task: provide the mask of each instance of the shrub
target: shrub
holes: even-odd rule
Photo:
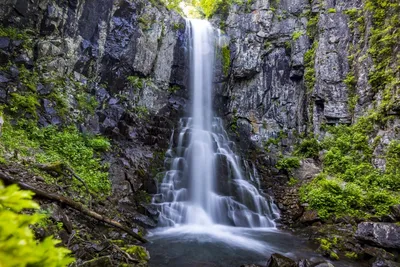
[[[9,267],[37,266],[56,267],[66,266],[75,260],[69,256],[70,251],[66,248],[55,246],[61,242],[52,238],[54,237],[48,237],[40,242],[35,240],[33,231],[29,226],[39,222],[42,216],[37,213],[29,214],[21,214],[20,212],[27,209],[38,209],[39,205],[32,200],[33,192],[20,190],[16,185],[5,187],[0,180],[0,266]]]
[[[299,158],[295,157],[288,157],[280,159],[276,165],[276,167],[280,170],[285,170],[289,172],[292,171],[292,170],[300,167],[300,162]]]
[[[63,162],[70,166],[85,182],[91,191],[98,193],[108,194],[111,188],[108,178],[108,172],[104,171],[104,167],[96,156],[97,152],[108,150],[111,147],[109,141],[105,137],[84,135],[77,130],[75,126],[72,126],[61,129],[52,126],[43,128],[39,128],[31,122],[20,120],[20,125],[13,126],[6,120],[0,140],[0,154],[4,157],[7,155],[17,152],[19,156],[32,158],[39,163],[44,163]],[[78,186],[79,184],[74,180],[73,185]]]
[[[310,139],[304,139],[297,147],[295,151],[295,155],[302,156],[308,158],[318,158],[319,154],[319,152],[322,148],[320,144],[317,139],[313,138],[308,138]]]

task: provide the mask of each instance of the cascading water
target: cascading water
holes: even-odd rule
[[[275,227],[274,219],[278,216],[277,209],[267,196],[261,194],[256,186],[257,182],[249,178],[254,178],[249,172],[249,177],[244,175],[239,163],[240,159],[234,152],[234,143],[229,140],[223,127],[221,119],[213,117],[212,110],[212,95],[214,72],[214,61],[217,39],[216,31],[212,27],[209,22],[200,20],[189,20],[187,30],[190,42],[190,67],[192,98],[192,112],[191,117],[181,119],[179,133],[171,138],[171,146],[167,153],[166,163],[169,167],[159,188],[159,193],[153,198],[153,202],[160,210],[159,222],[160,226],[197,225],[205,226],[222,225],[249,227]]]
[[[274,219],[279,216],[277,209],[269,197],[259,190],[260,181],[255,167],[243,160],[243,169],[240,158],[235,154],[235,144],[229,140],[221,119],[212,116],[212,99],[214,59],[216,52],[216,45],[221,43],[220,36],[207,21],[189,20],[187,26],[187,35],[190,41],[190,67],[192,98],[193,103],[190,117],[181,119],[179,127],[171,137],[171,145],[166,155],[165,164],[167,169],[159,185],[158,192],[153,198],[153,202],[159,211],[159,228],[152,230],[147,237],[151,242],[147,245],[152,257],[149,263],[151,267],[224,266],[241,266],[242,264],[253,263],[264,266],[269,255],[278,252],[291,257],[296,255],[305,258],[316,257],[315,253],[300,239],[276,229]]]

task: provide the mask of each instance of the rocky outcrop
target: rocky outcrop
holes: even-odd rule
[[[260,173],[263,187],[273,192],[282,212],[282,222],[291,224],[301,216],[302,210],[299,205],[296,189],[286,188],[289,176],[293,176],[302,183],[307,179],[313,178],[322,169],[318,161],[305,163],[306,167],[289,174],[275,168],[280,156],[292,154],[297,146],[305,136],[322,140],[326,135],[327,126],[343,124],[348,125],[356,122],[362,117],[380,110],[380,104],[384,102],[383,92],[373,88],[370,79],[374,71],[376,63],[373,58],[370,39],[373,25],[371,11],[365,8],[366,1],[302,1],[280,1],[258,0],[232,6],[227,14],[218,14],[213,17],[213,21],[216,26],[222,25],[226,34],[230,39],[229,45],[231,62],[229,72],[224,79],[218,79],[219,85],[216,91],[216,103],[225,103],[219,112],[225,119],[232,138],[239,144],[243,152],[255,162]],[[399,114],[394,106],[388,111],[383,111],[384,116],[390,116],[390,120],[385,120],[368,136],[370,144],[374,144],[374,150],[371,162],[376,169],[385,170],[385,159],[381,156],[386,153],[389,144],[394,140],[398,140]],[[386,99],[391,103],[398,96],[398,86],[393,86]],[[389,48],[392,53],[388,62],[395,61],[395,55],[399,47]]]
[[[155,227],[155,221],[151,219],[157,215],[145,208],[149,198],[148,193],[156,193],[155,175],[163,166],[163,159],[172,131],[185,109],[188,94],[186,88],[187,81],[185,20],[173,11],[169,11],[157,1],[129,0],[115,1],[102,0],[94,1],[79,0],[69,1],[26,1],[14,0],[0,2],[0,64],[0,105],[5,107],[4,118],[14,124],[20,119],[36,121],[38,126],[75,127],[85,135],[100,135],[108,137],[111,143],[111,149],[95,155],[104,163],[104,168],[108,170],[112,191],[108,198],[95,203],[95,207],[101,209],[102,205],[106,205],[105,214],[123,214],[123,220],[133,223],[132,228],[140,226]],[[84,244],[67,244],[79,259],[88,261],[87,266],[101,263],[89,263],[97,248],[85,250]],[[15,95],[22,96],[22,102],[32,101],[31,105],[23,103],[16,107]],[[110,239],[121,239],[120,233],[104,234]],[[74,215],[74,227],[84,225],[87,221],[80,222]],[[70,231],[64,239],[74,238]],[[11,162],[19,158],[6,158]],[[103,239],[102,233],[95,238]],[[107,262],[107,256],[100,261]]]
[[[400,249],[400,226],[394,224],[384,223],[364,222],[359,224],[356,234],[356,238],[362,241],[372,243],[372,244],[380,247],[387,248]]]
[[[148,176],[141,171],[148,169],[153,161],[155,152],[166,148],[176,120],[184,109],[186,101],[185,54],[185,22],[182,17],[160,5],[156,6],[147,1],[81,1],[7,1],[1,3],[0,21],[3,27],[11,32],[16,31],[22,34],[1,37],[1,63],[11,67],[0,70],[0,103],[10,105],[10,94],[24,92],[24,86],[20,84],[21,66],[26,67],[28,78],[37,77],[37,81],[32,81],[31,87],[38,92],[38,121],[40,126],[78,124],[81,131],[93,134],[102,134],[110,137],[119,148],[105,156],[110,164],[110,177],[114,192],[118,192],[120,201],[126,203],[128,197],[148,183]],[[57,90],[63,90],[62,94],[66,96],[68,113],[60,114],[59,105],[53,96],[58,94]],[[84,105],[90,99],[96,100],[93,112],[85,112]]]

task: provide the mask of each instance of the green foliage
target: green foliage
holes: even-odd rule
[[[49,237],[40,242],[34,239],[34,234],[30,226],[39,222],[42,216],[37,213],[29,214],[21,214],[20,211],[27,209],[38,209],[39,205],[32,200],[33,192],[20,190],[15,184],[5,188],[0,180],[0,266],[8,267],[39,266],[59,267],[66,266],[75,260],[67,255],[71,253],[68,249],[61,247],[55,246],[61,242]]]
[[[243,4],[243,0],[194,0],[190,1],[187,2],[191,2],[193,6],[199,7],[202,12],[206,18],[209,18],[217,12],[224,13],[226,13],[231,5],[236,3],[237,4]]]
[[[400,6],[396,0],[386,0],[384,1],[368,0],[365,6],[365,10],[372,13],[372,27],[369,39],[369,44],[370,44],[368,52],[374,62],[374,67],[370,71],[368,77],[369,82],[375,92],[382,92],[384,97],[385,98],[381,101],[385,103],[383,108],[387,111],[391,109],[399,99],[399,86],[400,82],[397,73],[400,67],[397,54],[398,54],[397,48],[400,41],[400,33],[398,30],[400,27]]]
[[[81,134],[73,125],[64,129],[60,129],[51,126],[43,128],[39,128],[31,122],[31,123],[21,120],[19,125],[13,126],[7,121],[5,122],[2,135],[0,138],[0,153],[3,157],[17,153],[21,157],[27,157],[34,158],[37,163],[45,163],[62,162],[69,165],[85,182],[91,191],[98,193],[108,194],[110,190],[110,184],[107,171],[104,171],[104,167],[96,156],[97,152],[108,150],[111,147],[109,141],[103,137],[86,135]],[[81,186],[74,179],[76,187]]]
[[[373,151],[380,138],[378,138],[371,144],[369,136],[374,130],[374,125],[382,118],[373,113],[367,117],[360,118],[356,124],[349,126],[342,125],[328,128],[330,134],[323,140],[322,147],[326,152],[323,158],[324,169],[322,173],[309,184],[303,186],[301,192],[302,200],[308,203],[312,209],[317,210],[321,218],[327,218],[333,215],[340,217],[346,215],[365,217],[372,216],[381,216],[389,213],[389,207],[400,202],[400,178],[399,174],[400,152],[399,141],[392,141],[387,148],[384,157],[387,163],[385,171],[376,169],[372,163]]]
[[[322,148],[320,144],[317,139],[313,138],[309,138],[307,139],[303,139],[301,143],[296,147],[295,151],[295,155],[300,156],[307,158],[312,158],[317,159],[319,156],[319,152],[320,152]]]
[[[316,37],[318,30],[319,14],[315,15],[313,15],[308,18],[307,29],[307,35],[312,39],[314,39]]]
[[[276,168],[280,170],[285,170],[289,172],[292,171],[292,170],[300,167],[300,159],[296,157],[286,157],[279,160],[276,165]]]
[[[144,86],[143,79],[139,77],[135,76],[128,76],[127,79],[130,85],[134,87],[139,89],[143,89]]]
[[[134,109],[135,113],[137,114],[138,118],[143,119],[147,118],[149,115],[150,114],[147,108],[148,107],[142,106],[136,106]]]
[[[82,111],[86,111],[90,113],[90,114],[94,114],[96,109],[99,104],[95,96],[87,94],[87,93],[83,91],[76,94],[76,98],[78,105],[79,110]]]
[[[238,125],[237,123],[239,118],[238,117],[236,114],[236,112],[234,116],[233,115],[232,121],[230,125],[231,131],[237,134],[238,134]]]
[[[278,146],[282,140],[282,139],[287,138],[287,133],[281,130],[276,138],[272,138],[272,137],[267,139],[263,144],[264,149],[268,152],[270,151],[270,147],[271,145]],[[264,125],[264,128],[266,128],[266,125]]]
[[[183,0],[161,0],[162,3],[170,10],[174,10],[181,14],[183,13],[180,7],[181,6],[179,6],[182,1]]]
[[[178,92],[181,88],[179,86],[175,85],[170,87],[169,86],[168,90],[170,93],[174,93]]]
[[[328,11],[328,13],[336,13],[336,9],[334,8],[329,8]]]
[[[346,84],[348,91],[349,97],[348,104],[350,112],[352,112],[353,113],[357,103],[358,99],[359,96],[356,93],[356,86],[357,82],[355,77],[353,73],[351,72],[349,72],[347,76],[343,82]]]
[[[227,76],[229,73],[230,66],[231,62],[230,55],[230,51],[229,46],[223,46],[221,50],[222,54],[222,67],[224,75]]]
[[[315,40],[311,48],[305,53],[304,58],[305,71],[304,76],[304,81],[308,92],[312,92],[314,88],[316,80],[316,75],[314,65],[315,65],[315,61],[316,53],[318,46],[318,42],[316,41]]]

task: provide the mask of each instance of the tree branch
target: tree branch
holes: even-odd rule
[[[65,204],[74,209],[81,212],[86,215],[92,218],[96,219],[116,228],[122,230],[131,236],[143,243],[147,243],[147,240],[120,223],[104,216],[93,211],[87,208],[80,203],[76,202],[71,199],[67,197],[56,194],[43,191],[23,182],[17,181],[7,174],[1,171],[0,172],[0,179],[1,179],[8,183],[18,184],[22,188],[26,190],[31,190],[37,195],[57,202]]]

